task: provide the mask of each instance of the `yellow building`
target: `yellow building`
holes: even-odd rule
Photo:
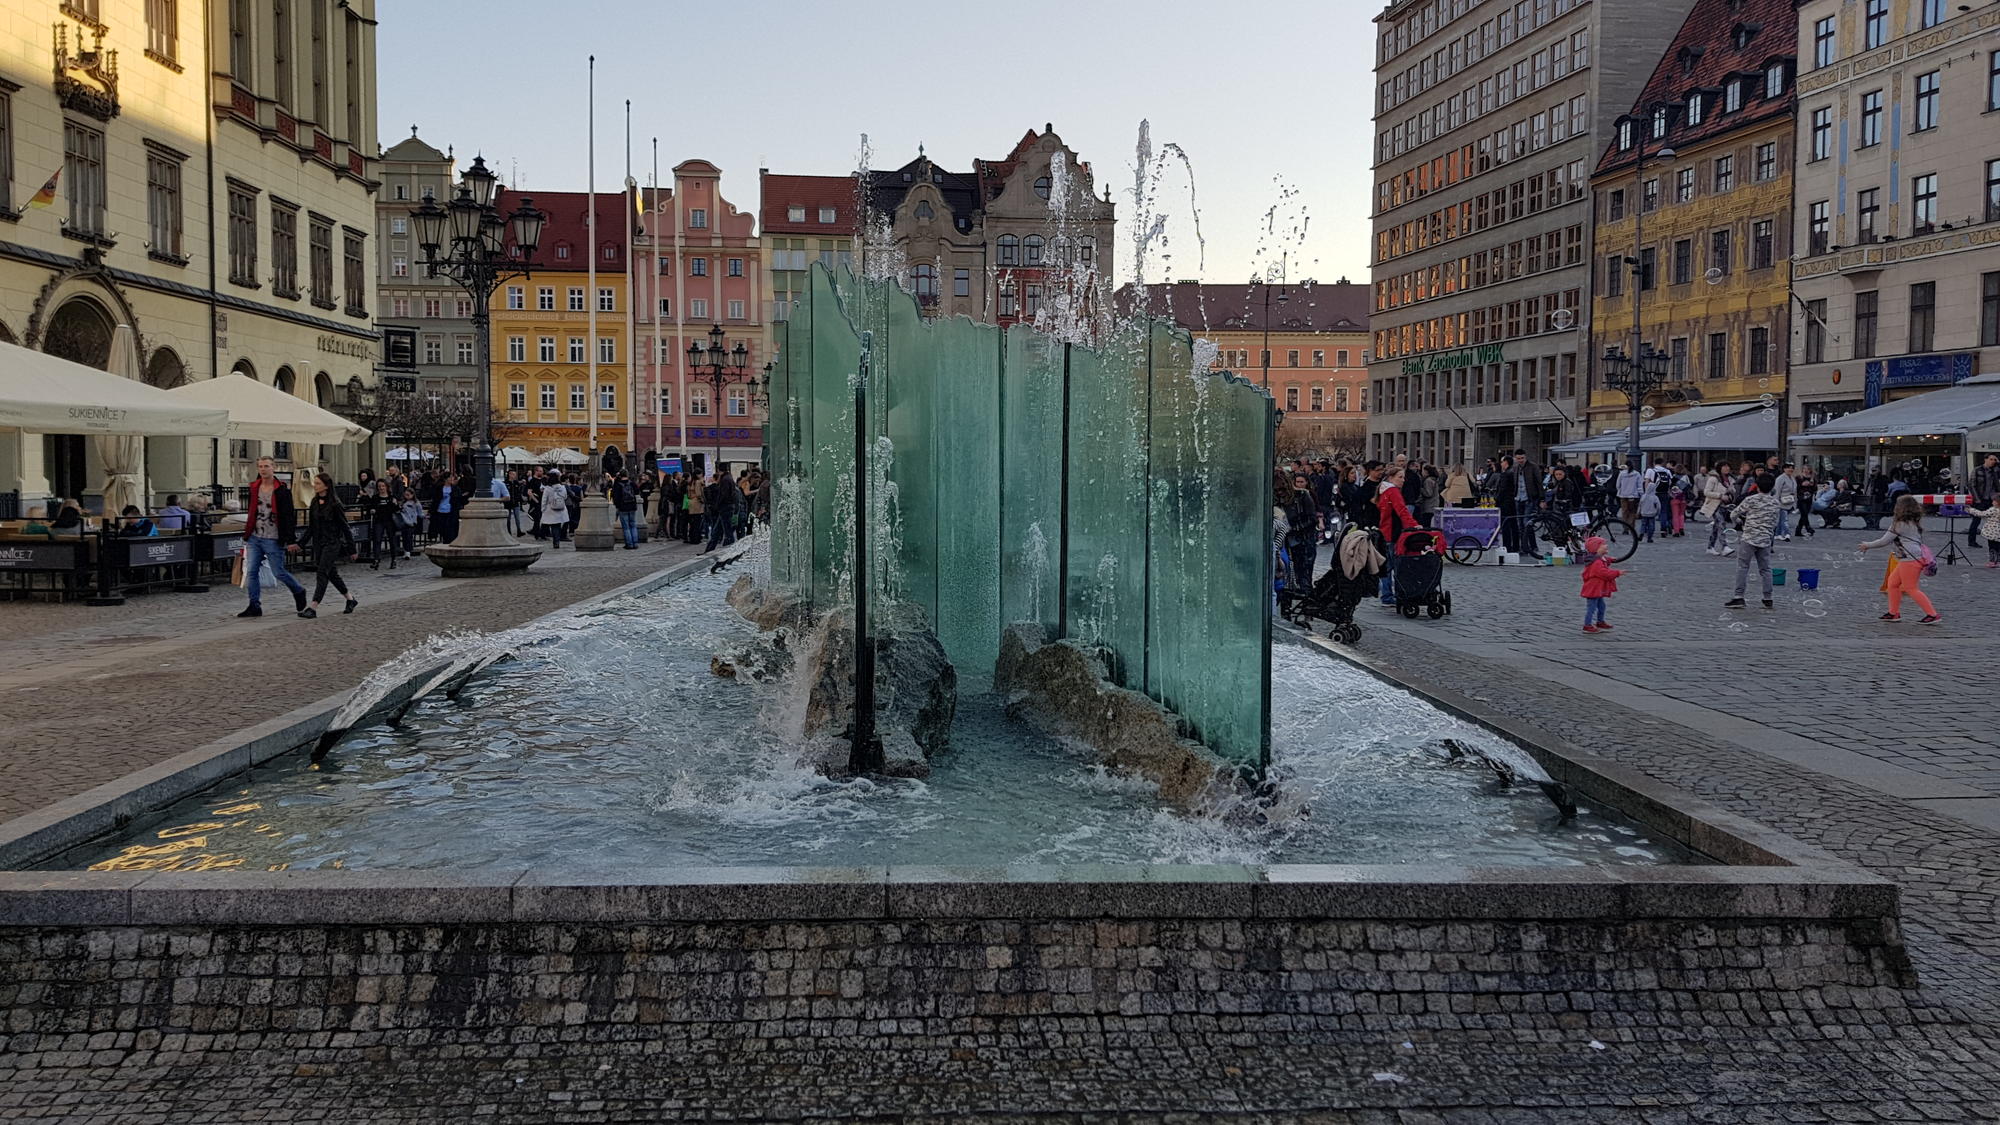
[[[1605,385],[1607,348],[1630,356],[1646,345],[1667,355],[1667,387],[1647,400],[1643,414],[1659,431],[1674,414],[1694,406],[1768,406],[1723,428],[1711,426],[1646,449],[1681,454],[1769,453],[1778,447],[1788,371],[1795,57],[1796,39],[1792,0],[1699,0],[1657,66],[1638,103],[1616,121],[1613,141],[1591,178],[1597,217],[1594,232],[1595,271],[1590,321],[1593,360],[1585,414],[1592,434],[1620,431],[1629,424],[1630,399]]]
[[[559,448],[587,454],[593,447],[626,453],[631,354],[625,222],[626,195],[598,193],[594,254],[587,221],[588,193],[532,193],[534,205],[548,215],[532,276],[507,281],[494,296],[491,311],[492,396],[495,446],[520,446],[536,454]],[[513,199],[502,200],[502,213],[514,206]]]

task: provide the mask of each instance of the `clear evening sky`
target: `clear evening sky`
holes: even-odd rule
[[[662,179],[679,160],[700,155],[723,167],[726,197],[747,210],[756,206],[758,167],[794,174],[841,174],[855,169],[861,134],[869,134],[876,168],[894,168],[915,156],[919,144],[947,169],[968,170],[973,157],[1003,158],[1025,131],[1050,121],[1119,203],[1118,273],[1128,280],[1132,263],[1132,187],[1139,122],[1150,119],[1154,148],[1177,143],[1192,163],[1206,263],[1198,268],[1185,176],[1167,177],[1162,207],[1173,215],[1164,264],[1156,251],[1148,281],[1191,277],[1239,283],[1285,256],[1290,278],[1367,280],[1374,0],[1052,0],[1016,5],[915,5],[884,0],[725,0],[721,3],[549,0],[385,0],[379,10],[381,136],[389,146],[415,125],[437,146],[455,145],[462,166],[478,151],[506,181],[516,168],[525,191],[586,188],[587,56],[596,54],[596,187],[615,192],[625,172],[624,102],[631,99],[634,176],[647,183],[656,135]]]

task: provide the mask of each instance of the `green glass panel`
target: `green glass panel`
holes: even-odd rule
[[[938,331],[922,319],[915,301],[899,289],[877,282],[870,284],[881,301],[883,329],[875,334],[875,399],[882,411],[878,455],[888,459],[886,475],[889,490],[875,502],[884,512],[878,523],[893,542],[893,556],[885,542],[883,591],[889,599],[919,605],[934,626],[938,619],[938,532],[936,443],[940,430],[936,398],[945,373]]]
[[[1145,335],[1130,329],[1116,334],[1099,349],[1071,347],[1068,399],[1068,556],[1066,630],[1071,639],[1108,646],[1117,656],[1116,678],[1129,687],[1139,688],[1144,667],[1147,510],[1146,476]]]
[[[1000,466],[1002,442],[998,330],[958,317],[931,326],[937,351],[936,522],[939,637],[957,670],[961,683],[975,691],[988,683],[998,652],[1001,625]]]
[[[1058,625],[1059,551],[1061,536],[1061,449],[1063,345],[1051,337],[1022,326],[1003,332],[1001,375],[1002,426],[1001,487],[1002,609],[1006,622],[1040,622],[1054,635]]]
[[[834,298],[832,278],[824,269],[812,270],[811,306],[812,378],[810,437],[814,469],[812,474],[813,600],[817,607],[829,607],[851,601],[853,464],[854,426],[852,379],[859,367],[862,349],[859,336]]]

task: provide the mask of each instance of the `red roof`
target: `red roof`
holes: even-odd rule
[[[851,235],[859,229],[855,214],[857,196],[854,176],[780,175],[764,170],[760,172],[760,227],[763,232],[832,235]],[[835,222],[827,225],[818,220],[822,208],[834,208]],[[791,207],[804,207],[804,222],[793,222],[788,218]]]
[[[1638,126],[1641,143],[1631,150],[1620,151],[1615,130],[1596,171],[1601,174],[1631,163],[1642,148],[1654,153],[1662,146],[1686,146],[1794,112],[1797,35],[1796,0],[1698,0],[1660,60],[1630,113],[1649,122]],[[1763,75],[1772,64],[1781,62],[1787,65],[1787,80],[1781,96],[1766,99]],[[1683,108],[1672,109],[1666,137],[1653,139],[1649,120],[1654,106],[1664,103],[1683,103]],[[1732,113],[1722,113],[1724,85],[1740,76],[1751,79],[1744,86],[1742,109]],[[1684,105],[1695,92],[1704,93],[1704,114],[1701,124],[1688,126]]]
[[[1267,290],[1270,296],[1269,328],[1274,331],[1361,332],[1367,331],[1371,299],[1370,286],[1343,281],[1331,283],[1305,281],[1287,285],[1184,283],[1146,285],[1145,302],[1147,310],[1197,334],[1218,331],[1262,331],[1265,327],[1265,305]],[[1134,312],[1139,296],[1129,284],[1118,291],[1115,300],[1120,311]]]
[[[536,258],[541,269],[586,271],[592,258],[587,257],[589,192],[529,192],[511,193],[504,188],[496,192],[496,203],[502,215],[510,213],[524,196],[547,216]],[[624,272],[626,261],[626,213],[631,201],[621,189],[597,193],[597,240],[615,251],[609,258],[600,254],[595,258],[598,271]],[[570,247],[570,257],[558,258],[558,247]]]

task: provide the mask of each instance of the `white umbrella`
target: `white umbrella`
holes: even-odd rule
[[[141,476],[144,465],[144,437],[134,434],[107,434],[94,437],[94,443],[106,475],[103,491],[104,514],[109,517],[117,517],[127,505],[136,505],[143,499]],[[135,334],[129,325],[119,324],[115,329],[109,356],[108,374],[143,385]]]
[[[508,464],[532,464],[537,462],[537,456],[524,448],[519,446],[508,446],[496,450],[495,455],[497,461]]]
[[[403,447],[395,447],[387,451],[384,455],[385,459],[395,461],[418,460],[423,459],[423,454],[416,450]]]
[[[576,451],[566,448],[555,448],[536,455],[540,462],[548,464],[570,465],[574,466],[588,464],[588,457]]]
[[[227,434],[228,416],[224,410],[183,400],[140,382],[12,344],[0,343],[0,428],[46,434],[134,434],[154,436],[222,437]]]
[[[364,441],[371,432],[340,416],[286,392],[237,372],[211,379],[187,384],[168,392],[178,398],[228,410],[229,418],[229,437],[236,440],[288,442],[325,445]]]

